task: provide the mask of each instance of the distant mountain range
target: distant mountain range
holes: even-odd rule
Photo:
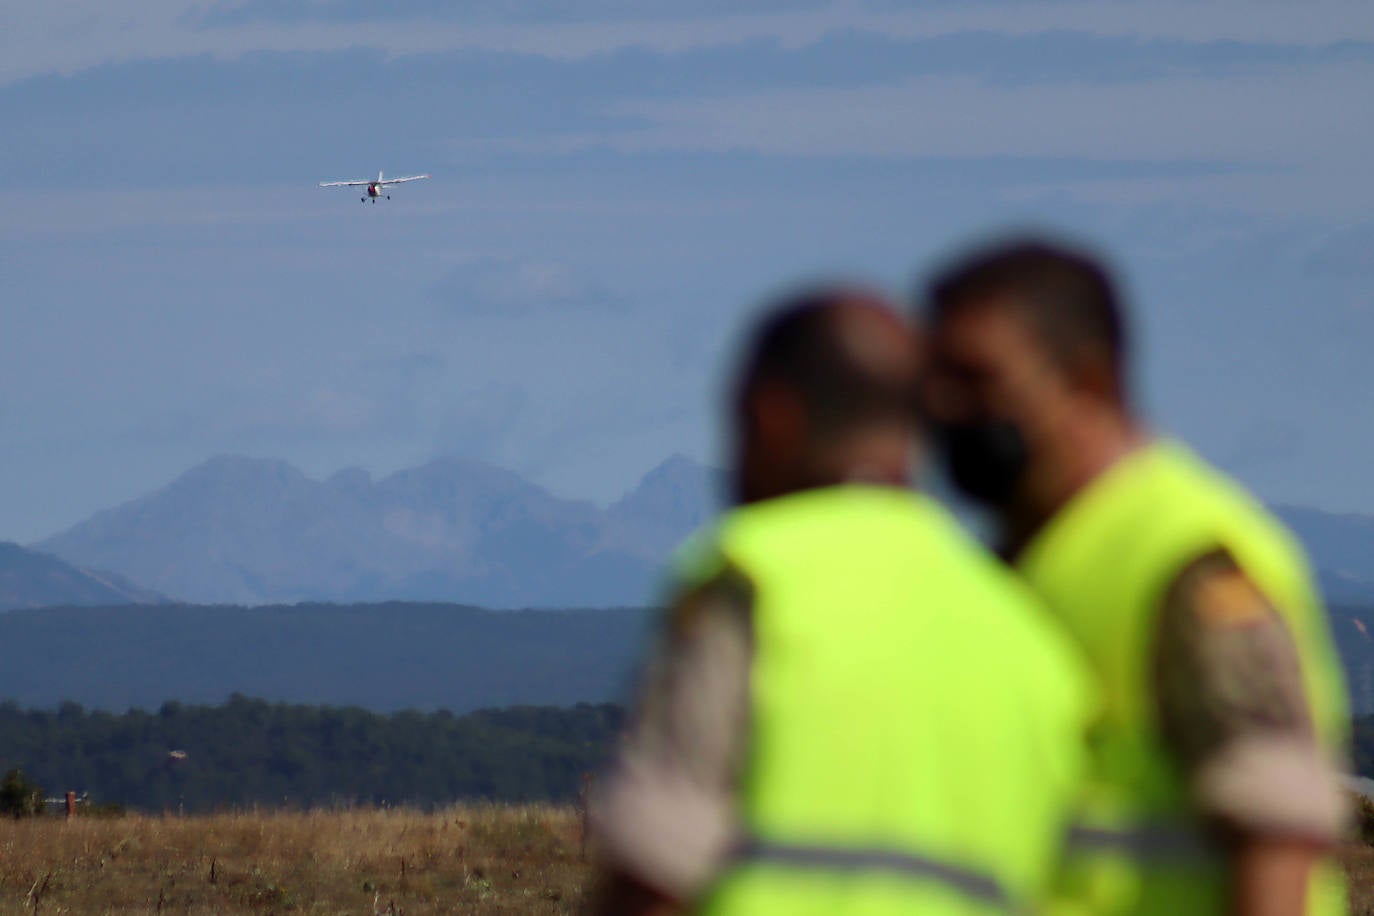
[[[216,702],[234,690],[279,700],[364,704],[380,710],[412,705],[463,708],[518,702],[555,703],[614,698],[626,681],[648,619],[640,612],[488,614],[452,605],[421,607],[404,602],[452,602],[494,608],[642,607],[653,603],[662,564],[677,543],[711,516],[721,489],[719,472],[677,455],[650,472],[620,500],[607,508],[558,497],[510,472],[472,461],[443,459],[375,481],[363,470],[346,470],[318,482],[283,462],[236,457],[209,460],[152,494],[103,513],[31,548],[0,543],[0,610],[102,604],[106,609],[23,611],[0,616],[0,696],[48,704],[66,698],[104,707],[159,703],[168,698]],[[1330,602],[1333,626],[1358,710],[1374,713],[1374,518],[1279,506],[1276,511],[1306,545]],[[207,607],[126,607],[167,602],[163,595]],[[388,604],[356,607],[311,604],[381,601]],[[305,606],[246,609],[229,605],[283,605],[300,602]]]
[[[453,601],[496,608],[641,606],[651,603],[663,560],[675,545],[713,512],[712,470],[679,455],[659,465],[619,501],[604,510],[589,502],[561,498],[511,472],[470,460],[446,458],[375,481],[365,471],[351,468],[320,482],[282,461],[237,457],[217,457],[191,470],[158,491],[97,515],[34,547],[83,567],[112,569],[152,589],[192,603],[247,604],[310,601]]]
[[[653,469],[619,501],[604,509],[589,502],[561,498],[511,472],[472,460],[445,458],[374,481],[366,471],[352,468],[318,481],[282,461],[228,456],[208,460],[155,492],[106,511],[33,546],[45,560],[15,546],[0,555],[0,609],[46,605],[153,601],[164,595],[191,603],[252,605],[296,602],[443,601],[497,608],[642,606],[654,602],[662,565],[676,544],[714,513],[722,489],[718,471],[679,455]],[[1342,515],[1295,507],[1275,510],[1305,543],[1331,602],[1374,605],[1374,516]],[[60,575],[38,570],[59,560],[76,567]],[[36,586],[28,589],[19,586],[21,568],[34,574]],[[125,595],[121,600],[100,589],[102,585]]]
[[[10,542],[0,542],[0,610],[8,610],[63,605],[158,604],[167,601],[162,595],[137,586],[117,574],[76,567],[48,554],[30,550]]]

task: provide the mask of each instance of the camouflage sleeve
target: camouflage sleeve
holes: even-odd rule
[[[593,799],[592,820],[600,854],[609,866],[680,902],[690,902],[706,889],[735,842],[738,783],[746,751],[749,720],[749,674],[752,651],[752,592],[746,579],[728,570],[703,586],[682,595],[670,611],[658,651],[651,661],[635,715],[604,783]]]
[[[1304,690],[1299,653],[1283,618],[1228,554],[1218,551],[1193,562],[1173,583],[1166,596],[1157,634],[1155,672],[1161,735],[1183,771],[1198,809],[1221,828],[1234,832],[1279,835],[1334,843],[1344,828],[1345,810],[1333,763],[1326,759],[1316,738]]]

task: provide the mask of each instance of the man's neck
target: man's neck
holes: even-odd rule
[[[789,451],[787,461],[763,462],[769,473],[746,474],[739,481],[737,505],[745,505],[783,497],[798,492],[852,483],[864,483],[881,486],[910,487],[910,467],[913,451],[913,433],[908,427],[881,427],[849,433],[831,441]]]
[[[909,429],[894,427],[869,430],[852,434],[817,456],[816,474],[828,484],[863,483],[882,486],[905,487],[910,486],[910,468],[914,435]]]
[[[1052,466],[1057,473],[1047,475],[1035,492],[1029,493],[1020,505],[1013,505],[1005,512],[1001,554],[1012,559],[1023,550],[1045,525],[1080,494],[1125,458],[1148,444],[1151,438],[1144,427],[1128,417],[1114,417],[1109,420],[1083,429],[1082,434],[1063,444],[1063,449]]]

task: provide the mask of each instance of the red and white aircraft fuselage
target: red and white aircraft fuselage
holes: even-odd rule
[[[384,179],[383,172],[379,170],[378,176],[375,180],[371,179],[363,180],[324,182],[320,183],[319,187],[336,187],[341,186],[366,188],[366,196],[359,199],[364,202],[370,200],[375,204],[378,198],[391,199],[386,189],[395,184],[430,178],[429,174],[420,175],[389,179]]]

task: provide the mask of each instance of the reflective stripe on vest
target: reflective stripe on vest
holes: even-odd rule
[[[1196,830],[1179,825],[1155,822],[1137,824],[1127,827],[1107,827],[1097,824],[1075,824],[1067,831],[1066,844],[1072,850],[1091,852],[1101,851],[1122,854],[1143,862],[1164,863],[1193,862],[1214,866],[1221,858],[1221,852]]]
[[[913,880],[936,882],[982,902],[1006,909],[1014,908],[1010,896],[994,876],[947,862],[910,853],[883,849],[864,849],[818,845],[788,844],[754,839],[743,842],[735,852],[733,858],[739,864],[759,863],[808,870],[851,871],[877,871]]]

